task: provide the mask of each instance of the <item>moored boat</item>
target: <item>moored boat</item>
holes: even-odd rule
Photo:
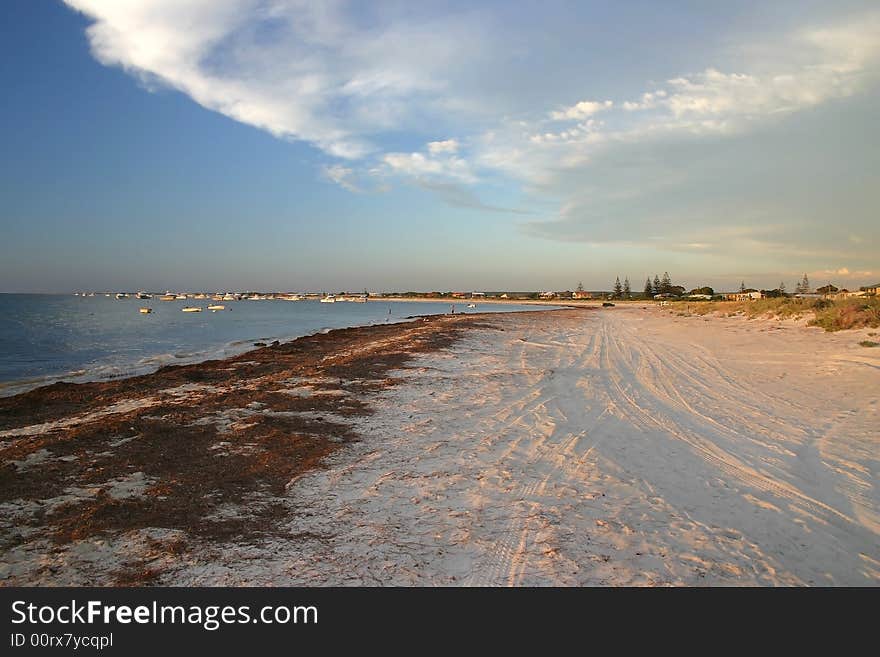
[[[181,308],[182,312],[201,312],[203,308],[199,307],[185,307]]]
[[[335,303],[337,298],[333,295],[328,295],[320,299],[321,304],[322,303]]]
[[[138,309],[141,314],[147,314],[152,313],[152,308],[146,307],[142,307]]]
[[[128,297],[128,294],[124,293],[116,293],[115,298],[118,299],[123,299]]]
[[[208,310],[213,311],[225,310],[225,306],[221,304],[213,304],[208,306],[207,307]]]

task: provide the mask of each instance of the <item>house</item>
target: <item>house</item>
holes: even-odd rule
[[[593,297],[592,293],[581,290],[577,290],[572,293],[572,299],[592,299]]]
[[[468,293],[464,292],[452,292],[450,297],[457,298],[466,298],[468,297]]]
[[[472,292],[471,297],[474,298],[484,298],[486,297],[486,293],[484,292]]]
[[[880,294],[880,283],[877,284],[871,285],[859,288],[861,289],[859,290],[864,292],[868,295],[876,295]]]
[[[731,301],[752,301],[761,299],[765,296],[760,291],[752,290],[746,290],[744,291],[725,294],[725,299]]]
[[[555,292],[547,291],[539,293],[539,298],[544,299],[552,299],[556,297],[557,296]]]
[[[709,294],[691,294],[687,296],[688,299],[699,300],[711,300],[713,297]]]

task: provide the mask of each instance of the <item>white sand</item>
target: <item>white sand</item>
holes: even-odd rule
[[[208,551],[165,575],[165,584],[638,585],[642,584],[729,585],[773,584],[880,585],[880,493],[876,484],[880,463],[880,350],[860,347],[865,331],[828,334],[791,323],[735,318],[680,318],[657,309],[617,308],[604,311],[494,317],[504,331],[477,330],[447,352],[424,357],[403,374],[409,381],[381,395],[378,413],[358,427],[365,439],[333,456],[329,469],[293,481],[288,492],[297,516],[289,528],[302,539]]]

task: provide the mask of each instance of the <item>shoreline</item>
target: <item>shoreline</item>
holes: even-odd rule
[[[499,313],[463,315],[433,315],[390,324],[342,328],[260,348],[222,360],[164,367],[155,372],[114,381],[76,384],[56,383],[0,400],[0,548],[0,583],[69,583],[79,585],[92,581],[126,585],[152,583],[159,574],[155,567],[118,556],[137,542],[141,551],[157,551],[170,561],[187,545],[199,545],[285,533],[280,521],[291,513],[283,494],[291,482],[322,465],[327,456],[359,439],[357,424],[372,414],[371,399],[400,382],[398,373],[419,355],[446,349],[472,330],[490,330]],[[103,556],[97,573],[90,573],[86,563],[66,581],[48,561],[66,562],[76,550],[101,551],[106,547],[114,552]]]
[[[345,328],[394,324],[409,322],[424,315],[410,315],[403,317],[396,317],[388,321],[357,324],[335,327],[324,327],[302,334],[263,338],[236,339],[205,349],[193,351],[182,355],[159,352],[141,357],[138,361],[115,364],[108,363],[97,365],[90,369],[85,368],[69,371],[0,381],[0,399],[14,396],[60,382],[80,384],[116,381],[151,374],[166,366],[187,365],[196,364],[212,360],[231,358],[248,352],[260,347],[261,342],[279,341],[285,343],[304,337]],[[454,314],[473,315],[481,313],[472,309],[470,312],[461,311]],[[396,302],[407,302],[407,299],[388,300]],[[508,310],[507,312],[524,312],[520,310]],[[435,313],[439,316],[450,313]],[[519,306],[532,304],[513,304]]]
[[[626,306],[601,312],[573,309],[533,312],[428,316],[397,324],[338,329],[221,360],[171,367],[133,379],[80,385],[58,384],[0,401],[0,585],[476,585],[876,585],[880,580],[880,491],[876,415],[880,410],[880,351],[858,347],[858,334],[825,334],[791,321],[683,316]]]

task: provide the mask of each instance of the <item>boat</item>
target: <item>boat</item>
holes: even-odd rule
[[[329,295],[320,299],[321,304],[322,303],[335,303],[337,298],[333,295]]]
[[[212,311],[225,310],[225,306],[220,304],[213,304],[213,305],[206,306],[208,310]]]
[[[147,314],[152,313],[152,308],[146,307],[142,307],[138,309],[141,314]]]
[[[128,294],[124,293],[116,293],[115,298],[118,299],[123,299],[128,297]]]
[[[205,299],[208,297],[206,295],[202,293],[198,293],[193,296],[193,299],[199,299],[197,300]]]
[[[199,307],[185,307],[181,308],[182,312],[201,312],[203,308]]]
[[[165,294],[160,297],[161,302],[162,301],[172,301],[176,300],[176,296],[172,294]]]
[[[185,294],[178,294],[174,297],[178,300],[185,300],[189,297]]]
[[[230,293],[225,293],[227,294],[223,295],[222,300],[227,301],[232,301],[236,300],[236,296],[234,294]]]
[[[148,293],[141,291],[140,291],[136,293],[136,298],[141,299],[151,299],[152,295]]]
[[[467,308],[476,308],[476,304],[475,303],[471,303],[467,305]]]

